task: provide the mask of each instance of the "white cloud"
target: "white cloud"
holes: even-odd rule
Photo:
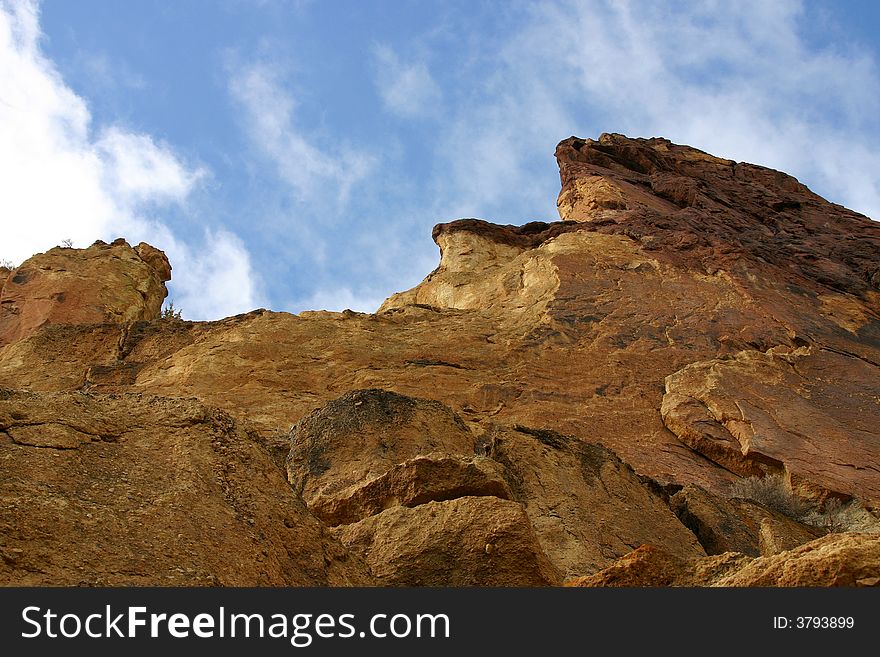
[[[373,51],[376,67],[376,82],[384,106],[393,113],[405,118],[413,118],[425,116],[433,116],[438,113],[441,96],[440,88],[434,80],[425,62],[418,60],[404,63],[388,45],[377,45]]]
[[[293,307],[303,310],[327,310],[339,312],[347,309],[359,312],[371,313],[375,312],[388,295],[377,294],[373,291],[364,292],[360,291],[353,291],[350,287],[340,286],[342,287],[322,288],[317,290],[307,298],[294,302]]]
[[[706,3],[671,12],[662,5],[639,6],[638,14],[627,4],[570,3],[562,13],[545,13],[540,35],[556,34],[559,43],[569,44],[567,59],[586,101],[629,130],[663,135],[733,159],[750,161],[784,170],[808,180],[824,194],[880,218],[880,181],[864,177],[855,162],[877,169],[880,161],[875,144],[865,143],[865,132],[880,114],[880,82],[874,61],[858,52],[820,50],[808,45],[800,31],[801,2],[788,2]],[[575,38],[589,32],[591,39]]]
[[[256,302],[255,283],[247,252],[231,233],[207,231],[201,244],[185,244],[166,225],[148,217],[151,209],[183,204],[206,171],[185,164],[171,148],[148,135],[131,132],[118,125],[94,126],[87,102],[67,86],[54,65],[41,51],[38,4],[25,0],[0,0],[0,178],[3,190],[0,194],[0,215],[3,223],[0,257],[17,263],[68,238],[81,248],[100,238],[108,241],[122,235],[134,243],[142,239],[168,251],[174,270],[173,285],[182,292],[191,308],[184,308],[186,317],[215,318],[230,308],[242,309]]]
[[[107,89],[129,89],[141,91],[147,89],[147,81],[145,77],[132,69],[123,61],[117,58],[113,58],[105,53],[79,51],[73,56],[77,66],[87,75],[87,80],[92,87]]]
[[[460,212],[493,213],[503,209],[513,194],[523,207],[553,207],[540,201],[552,181],[546,175],[551,147],[572,133],[594,138],[601,132],[623,132],[631,136],[662,136],[723,156],[778,168],[799,177],[824,196],[880,219],[880,179],[870,173],[880,170],[880,78],[875,61],[865,53],[836,44],[834,51],[809,44],[801,32],[802,4],[794,0],[774,2],[635,3],[598,1],[534,3],[502,42],[489,40],[476,56],[490,74],[463,87],[459,114],[443,126],[439,151],[447,171],[438,187],[438,198],[457,199],[458,203],[443,206]],[[461,42],[481,42],[462,34]]]
[[[176,281],[169,299],[185,318],[196,320],[216,319],[249,311],[265,304],[259,278],[254,272],[248,251],[238,237],[226,230],[205,230],[202,241],[196,244],[186,243],[176,239],[165,227],[158,227],[157,234],[174,268],[173,272]],[[177,276],[178,271],[184,271],[186,276]]]
[[[189,170],[178,160],[168,147],[159,145],[148,135],[129,133],[114,126],[104,130],[94,145],[101,156],[106,175],[105,188],[112,189],[123,203],[130,205],[148,201],[159,202],[183,202],[195,184],[205,173],[204,169]]]
[[[234,68],[229,85],[232,94],[245,110],[244,120],[247,131],[261,152],[273,162],[279,175],[293,190],[299,199],[312,202],[334,198],[338,199],[338,209],[346,205],[353,186],[364,179],[374,167],[375,161],[371,155],[347,146],[336,136],[323,148],[307,137],[304,129],[297,125],[296,116],[297,103],[290,91],[285,87],[276,68],[264,63],[255,63]]]

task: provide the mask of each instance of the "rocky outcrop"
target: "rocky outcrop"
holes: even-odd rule
[[[438,268],[415,289],[393,295],[382,304],[379,313],[413,304],[456,309],[480,309],[493,306],[515,317],[523,313],[533,316],[542,313],[559,283],[550,259],[559,243],[553,239],[578,228],[574,222],[553,223],[533,222],[520,227],[495,225],[481,220],[469,219],[435,226],[432,235],[440,249],[441,259]]]
[[[95,396],[76,393],[33,393],[0,391],[0,582],[21,585],[67,585],[286,586],[367,585],[373,582],[365,565],[334,539],[291,490],[259,440],[224,413],[191,400],[172,400],[139,395]]]
[[[258,455],[234,463],[254,481],[290,481],[269,497],[292,501],[309,530],[289,554],[331,552],[328,563],[363,564],[360,574],[387,583],[549,583],[579,576],[606,583],[635,582],[643,571],[655,582],[713,584],[756,559],[777,559],[813,544],[813,529],[751,502],[729,499],[733,483],[747,476],[783,475],[787,489],[815,505],[837,500],[876,510],[879,489],[877,411],[880,350],[880,231],[875,221],[822,199],[787,174],[719,158],[666,140],[604,135],[597,140],[565,139],[557,149],[562,186],[558,204],[561,219],[514,227],[468,219],[439,224],[432,235],[440,248],[440,265],[417,287],[390,297],[377,314],[312,312],[295,315],[259,310],[214,322],[155,320],[170,269],[159,251],[116,243],[83,250],[55,249],[6,274],[0,322],[0,386],[42,394],[77,393],[94,400],[163,399],[169,409],[192,403],[221,410],[240,427],[229,440]],[[94,431],[47,418],[38,429],[10,425],[9,449],[72,455],[95,449]],[[64,583],[74,578],[43,553],[25,569],[8,571],[7,582],[19,582],[40,568]],[[89,481],[97,474],[63,458],[53,476]],[[224,581],[283,581],[281,570],[266,569]],[[182,455],[175,410],[164,416],[173,449]],[[299,564],[300,582],[343,581]],[[266,507],[266,526],[276,525],[282,508],[257,496],[252,504]],[[98,561],[82,566],[94,581],[116,581]],[[45,526],[19,513],[13,522],[36,536]],[[492,532],[509,537],[510,550],[486,551]],[[21,488],[14,495],[36,506],[43,490]],[[205,552],[206,572],[223,572],[218,556]],[[181,469],[208,467],[208,453],[196,452],[197,466],[174,462]],[[59,291],[83,310],[62,313]],[[473,514],[472,525],[460,524],[455,509]],[[812,558],[836,559],[832,548],[821,548]],[[173,483],[158,477],[155,490],[174,490]]]
[[[383,389],[352,391],[304,417],[291,431],[291,448],[287,460],[288,480],[315,513],[332,524],[350,523],[392,506],[412,506],[432,500],[441,500],[481,493],[506,495],[503,479],[488,465],[454,458],[459,455],[474,456],[474,438],[462,420],[449,408],[435,401],[412,398]]]
[[[845,292],[868,302],[876,312],[880,279],[877,256],[880,227],[859,214],[825,201],[787,174],[756,165],[723,159],[661,138],[631,139],[619,134],[604,134],[597,141],[572,137],[560,143],[556,151],[562,184],[558,205],[561,219],[603,224],[598,230],[628,234],[665,259],[699,266],[708,272],[724,269],[745,276],[747,266],[765,272],[771,269],[778,279],[815,290]]]
[[[858,497],[873,505],[880,503],[880,469],[877,458],[880,407],[877,403],[880,368],[854,356],[821,349],[804,347],[783,353],[748,351],[737,354],[734,358],[695,363],[666,378],[666,391],[661,408],[665,423],[686,444],[703,455],[742,475],[752,474],[757,470],[784,470],[796,490],[813,497],[824,497],[830,491]]]
[[[522,503],[549,558],[565,577],[597,571],[643,543],[651,542],[680,557],[687,558],[705,554],[694,534],[679,521],[662,499],[647,488],[632,469],[607,448],[553,432],[519,427],[509,429],[497,428],[483,441],[483,450],[503,465],[515,499]]]
[[[428,516],[432,536],[445,545],[462,531],[449,509],[474,509],[469,532],[492,534],[482,508],[511,509],[519,502],[520,512],[504,514],[522,544],[564,576],[596,571],[649,539],[684,559],[704,554],[694,534],[681,524],[662,498],[649,489],[629,466],[608,449],[547,430],[497,427],[476,438],[457,414],[440,403],[375,389],[350,392],[305,416],[291,431],[291,447],[287,462],[288,477],[295,490],[302,493],[310,511],[336,529],[336,534],[373,566],[375,576],[393,583],[440,583],[436,576],[425,580],[426,567],[410,572],[415,555],[407,553],[389,561],[390,537],[421,536]],[[500,572],[509,584],[516,567],[506,562],[506,551],[494,555],[493,576],[476,569],[456,571],[456,582],[489,585]],[[428,537],[419,539],[419,550],[435,551],[427,546]],[[544,574],[540,581],[553,582],[557,577]],[[510,557],[520,561],[522,551],[518,548]],[[452,559],[447,546],[441,552]]]
[[[655,546],[645,544],[625,555],[606,568],[594,574],[572,578],[564,582],[564,586],[589,588],[602,587],[661,587],[684,586],[709,586],[719,579],[749,563],[751,558],[743,554],[731,552],[689,561],[674,556]]]
[[[740,569],[716,580],[714,586],[793,586],[797,587],[812,586],[880,586],[880,536],[871,534],[832,534],[806,544],[790,551],[766,557],[760,557],[750,562]]]
[[[431,502],[412,508],[397,506],[353,524],[334,528],[333,533],[354,553],[363,555],[380,585],[432,586],[545,586],[559,583],[559,574],[547,558],[521,505],[494,497],[464,497],[445,502]]]
[[[133,249],[122,238],[110,244],[97,242],[87,249],[57,247],[29,259],[7,274],[0,290],[0,347],[29,336],[45,325],[62,324],[86,325],[105,323],[127,323],[158,318],[167,291],[163,282],[171,279],[171,267],[163,252],[143,242]]]
[[[708,555],[736,552],[752,556],[773,554],[792,549],[823,535],[824,531],[801,523],[783,514],[766,508],[749,500],[725,498],[713,495],[696,485],[689,485],[670,498],[670,506],[685,526],[692,530]]]
[[[656,547],[645,545],[618,560],[606,569],[592,575],[569,579],[564,585],[578,587],[708,586],[725,587],[822,587],[842,586],[871,587],[880,586],[880,537],[870,534],[844,533],[825,536],[794,549],[769,556],[754,558],[734,552],[687,561],[675,557]]]

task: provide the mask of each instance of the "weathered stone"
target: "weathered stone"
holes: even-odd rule
[[[407,460],[434,453],[442,455],[474,455],[474,437],[458,415],[440,402],[414,398],[384,390],[371,389],[350,392],[311,413],[299,421],[291,431],[291,448],[287,461],[288,480],[310,507],[324,509],[327,514],[351,521],[359,515],[353,508],[347,512],[340,508],[354,495],[361,495],[368,506],[369,491],[362,491],[365,483],[385,475],[385,484],[405,486],[406,473],[397,472],[397,476],[386,476],[390,469]],[[394,498],[395,490],[389,490],[387,502]],[[372,490],[378,492],[382,485],[378,482]],[[414,500],[417,494],[414,490],[410,497]]]
[[[822,349],[804,347],[790,352],[740,352],[735,358],[694,363],[667,378],[665,395],[661,411],[667,425],[687,444],[709,458],[743,474],[751,473],[754,464],[785,470],[795,489],[821,498],[830,491],[863,498],[871,504],[880,503],[880,470],[877,466],[878,432],[880,425],[880,406],[876,403],[880,370],[876,366],[856,357]],[[709,420],[697,419],[692,409],[696,404]]]
[[[336,527],[332,531],[352,552],[362,556],[381,585],[425,586],[542,586],[559,584],[559,574],[547,558],[521,505],[514,502],[493,497],[465,497],[443,502],[431,502],[412,508],[394,507],[353,524]]]
[[[651,545],[643,545],[614,561],[611,565],[592,575],[576,577],[563,582],[565,586],[574,587],[667,587],[675,585],[681,578],[686,568],[686,562],[669,554],[663,550]]]
[[[164,253],[144,243],[133,249],[122,239],[110,244],[98,242],[86,249],[57,247],[29,259],[7,274],[0,290],[0,347],[31,335],[41,327],[50,324],[78,324],[123,323],[158,318],[167,291],[163,282],[170,280],[171,268]]]
[[[788,550],[810,541],[824,534],[821,530],[809,527],[793,519],[749,501],[738,499],[728,499],[714,495],[695,485],[689,485],[670,498],[670,506],[682,522],[696,535],[708,555],[737,552],[752,556],[766,555]]]
[[[492,496],[510,500],[512,496],[499,465],[490,459],[477,456],[469,458],[449,456],[440,453],[415,457],[392,467],[384,474],[348,488],[345,494],[326,498],[318,496],[308,505],[311,511],[329,525],[349,524],[394,506],[412,507],[432,501],[441,501],[470,496]]]
[[[573,578],[566,582],[567,586],[591,587],[602,586],[681,586],[758,587],[794,586],[809,587],[848,586],[880,586],[880,536],[874,534],[843,533],[827,535],[788,551],[755,558],[740,553],[732,552],[684,561],[648,544],[619,559],[603,570],[592,575]]]
[[[739,552],[753,556],[760,555],[758,529],[753,523],[748,523],[740,513],[734,502],[712,495],[698,486],[690,485],[674,495],[670,500],[670,507],[686,526],[693,531],[706,551],[710,555],[728,552]]]
[[[880,536],[873,534],[842,533],[828,535],[789,551],[770,556],[757,558],[735,572],[717,580],[715,586],[811,586],[880,586]]]
[[[769,556],[794,549],[799,546],[807,543],[825,534],[820,528],[811,527],[771,512],[767,512],[767,516],[760,519],[759,530],[759,549],[761,556]]]
[[[549,431],[518,427],[514,429],[496,429],[484,442],[485,451],[504,466],[515,499],[522,502],[548,557],[565,577],[595,572],[644,543],[652,543],[682,559],[705,554],[693,534],[684,527],[661,499],[642,484],[635,472],[608,449]]]
[[[367,585],[373,582],[364,564],[334,539],[292,491],[261,445],[228,415],[191,400],[175,400],[137,395],[101,396],[0,391],[0,582],[5,585],[163,585],[286,586]]]
[[[575,587],[676,587],[708,586],[751,562],[752,558],[744,554],[732,552],[698,558],[689,561],[676,557],[657,547],[645,544],[618,559],[605,569],[592,575],[573,578],[565,582],[564,586]]]

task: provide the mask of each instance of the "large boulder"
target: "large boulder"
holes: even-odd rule
[[[733,358],[696,362],[668,377],[661,410],[666,425],[686,444],[711,459],[743,475],[754,474],[755,470],[784,470],[793,487],[802,494],[822,499],[829,493],[861,498],[871,505],[880,504],[880,470],[876,469],[880,407],[876,402],[880,377],[878,366],[853,355],[821,349],[803,347],[791,352],[740,352]]]
[[[841,533],[828,535],[789,551],[753,560],[740,569],[717,580],[713,585],[738,587],[749,586],[821,587],[836,586],[880,586],[880,534]]]
[[[421,492],[406,488],[412,472],[443,471],[443,457],[450,455],[474,456],[474,437],[461,418],[445,405],[432,400],[415,398],[380,389],[369,389],[349,392],[305,416],[292,429],[290,435],[291,448],[287,460],[288,480],[309,506],[335,522],[352,521],[370,512],[365,509],[382,510],[394,502],[409,505],[419,502]],[[469,474],[465,463],[460,466],[451,461],[446,463],[446,470],[456,472],[452,479],[434,478],[441,486],[425,499],[448,499],[457,495],[444,492],[443,487],[460,488],[467,477],[482,479],[492,475],[483,473],[476,465]],[[403,462],[433,454],[430,464],[425,459],[400,467]],[[433,486],[426,482],[425,491]]]
[[[743,499],[729,499],[714,495],[696,485],[690,484],[670,498],[670,506],[685,526],[692,530],[708,555],[737,552],[753,556],[773,554],[791,549],[824,535],[825,531],[807,525],[776,511],[764,507],[752,501]]]

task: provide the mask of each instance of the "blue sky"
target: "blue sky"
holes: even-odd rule
[[[295,312],[316,308],[373,311],[387,295],[415,285],[439,260],[429,230],[437,222],[472,216],[503,223],[559,219],[554,205],[559,183],[553,152],[558,141],[573,134],[587,138],[613,131],[635,136],[662,136],[720,155],[786,170],[829,199],[880,219],[880,8],[880,3],[782,0],[749,2],[537,2],[214,0],[116,2],[109,0],[0,0],[0,258],[17,263],[68,238],[82,248],[97,239],[145,240],[167,251],[174,267],[170,296],[188,319],[213,319],[260,307]]]

